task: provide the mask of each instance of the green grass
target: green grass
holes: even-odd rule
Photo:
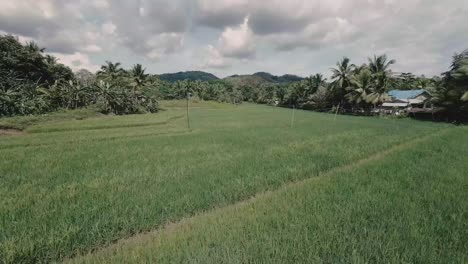
[[[158,231],[122,241],[108,249],[73,260],[74,263],[322,263],[466,263],[468,259],[468,182],[466,173],[468,169],[468,129],[458,129],[407,145],[402,145],[383,155],[364,160],[357,165],[332,171],[319,177],[288,185],[276,192],[270,192],[240,204],[223,208],[191,218]]]
[[[427,170],[432,178],[443,177],[433,166],[444,168],[449,164],[454,172],[464,171],[463,161],[448,158],[466,149],[466,130],[446,125],[408,120],[384,120],[375,118],[336,116],[296,110],[294,127],[290,128],[291,110],[247,104],[238,107],[214,102],[191,104],[191,132],[186,129],[184,102],[162,102],[163,111],[150,115],[117,116],[47,122],[28,126],[26,135],[0,138],[0,243],[0,259],[4,262],[46,262],[63,260],[111,245],[117,240],[162,227],[166,224],[188,218],[200,225],[189,232],[183,228],[167,234],[169,243],[158,251],[157,235],[147,247],[126,247],[114,257],[116,261],[157,259],[163,262],[173,259],[209,262],[282,261],[298,252],[297,261],[310,260],[309,256],[322,256],[325,262],[347,258],[351,247],[364,247],[365,238],[339,241],[340,234],[348,235],[362,227],[360,219],[383,220],[389,215],[379,216],[380,204],[374,204],[368,215],[351,217],[361,206],[351,187],[379,188],[378,183],[360,182],[360,170],[365,170],[367,163],[340,173],[339,168],[426,136],[434,136],[438,153],[427,156],[433,141],[421,142],[423,153],[407,154],[419,150],[415,145],[382,165],[386,158],[376,159],[374,168],[382,174],[362,179],[385,179],[387,168],[403,171],[401,178],[412,165],[429,163]],[[444,218],[460,205],[465,205],[459,216],[466,220],[466,198],[460,190],[467,182],[466,177],[454,174],[441,189],[458,198],[451,208],[430,207]],[[259,199],[259,206],[265,209],[264,219],[241,206],[239,210],[228,207],[267,191],[274,193],[280,187],[282,191],[268,198],[279,202],[279,208],[264,198]],[[400,202],[407,202],[428,188],[421,184],[414,186],[403,181]],[[302,245],[302,240],[293,240],[288,247],[284,246],[295,233],[312,234],[315,226],[323,228],[315,243]],[[396,205],[388,201],[396,196],[385,197],[385,191],[375,194],[376,201],[387,201],[384,205],[395,211],[395,218],[413,204]],[[295,230],[284,229],[284,237],[274,233],[279,226],[289,227],[288,217],[296,219]],[[392,222],[399,228],[409,228],[404,220],[418,221],[416,211],[400,221]],[[371,246],[367,251],[356,251],[356,256],[369,261],[378,260],[366,254],[375,250]],[[293,191],[283,191],[284,186],[293,182],[302,183]],[[434,201],[444,195],[436,192],[425,195]],[[265,255],[255,255],[253,249],[265,246]],[[395,257],[405,258],[404,252],[392,247]],[[350,231],[340,229],[340,221],[347,221]],[[417,170],[413,180],[418,182],[425,177]],[[433,232],[428,237],[444,239],[444,234]],[[400,246],[413,246],[413,240],[402,240]],[[369,226],[384,234],[390,229]],[[437,224],[439,220],[428,217],[427,224]],[[323,203],[314,202],[314,194],[323,199]],[[114,255],[98,251],[96,257]],[[320,251],[305,252],[307,245]],[[446,228],[460,229],[449,221]],[[398,189],[399,177],[390,186]],[[459,143],[445,140],[457,136]],[[258,218],[258,226],[248,224]],[[319,181],[319,188],[308,181]],[[374,198],[371,192],[366,197],[370,201]],[[460,241],[466,243],[466,237],[460,236]],[[396,159],[405,154],[409,159]],[[257,241],[255,234],[264,234]],[[183,244],[183,251],[175,250]],[[250,252],[244,248],[252,244]],[[382,259],[393,260],[382,254]],[[458,248],[450,248],[454,254]],[[213,232],[207,231],[212,224]],[[235,216],[239,221],[229,220]],[[438,136],[448,132],[446,137]]]

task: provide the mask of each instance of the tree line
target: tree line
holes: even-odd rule
[[[270,84],[266,83],[255,87],[242,87],[244,99],[258,103],[274,104],[321,111],[346,111],[356,113],[370,114],[371,110],[390,98],[388,94],[389,90],[402,90],[425,89],[431,94],[431,102],[435,107],[439,107],[448,113],[463,114],[468,114],[468,50],[453,56],[452,63],[448,71],[443,73],[439,76],[428,78],[424,76],[416,76],[410,73],[403,73],[395,74],[390,67],[395,64],[395,60],[391,60],[385,55],[369,57],[367,63],[360,65],[352,64],[349,58],[345,57],[338,61],[335,66],[331,68],[331,76],[329,80],[321,74],[316,74],[306,78],[300,82],[296,82],[285,85]]]
[[[96,74],[83,69],[73,73],[70,68],[59,63],[55,57],[47,54],[33,42],[21,44],[15,36],[0,34],[0,116],[40,114],[63,109],[73,109],[92,106],[102,113],[125,114],[156,112],[158,108],[158,100],[183,99],[189,97],[201,100],[211,100],[237,104],[245,101],[263,104],[271,104],[323,111],[350,111],[355,113],[370,114],[371,110],[387,99],[389,90],[425,89],[431,93],[433,104],[453,113],[468,113],[468,50],[455,55],[448,71],[431,78],[405,73],[395,74],[390,67],[396,62],[385,55],[369,57],[367,64],[355,65],[345,56],[331,68],[331,76],[329,80],[321,74],[316,74],[299,81],[284,83],[265,82],[259,85],[239,84],[224,80],[198,81],[181,80],[172,83],[160,80],[157,76],[146,73],[145,68],[138,63],[129,69],[122,68],[120,63],[107,61]]]

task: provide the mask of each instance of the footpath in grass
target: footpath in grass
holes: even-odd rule
[[[154,232],[123,240],[108,248],[70,261],[74,263],[272,263],[436,263],[466,263],[468,259],[468,177],[468,128],[456,128],[419,141],[398,146],[381,155],[364,160],[355,165],[332,171],[322,177],[305,180],[259,196],[242,203],[219,209],[187,219]]]
[[[447,125],[401,120],[396,121],[359,117],[336,116],[296,110],[294,125],[291,129],[291,110],[248,104],[236,107],[222,104],[217,107],[206,107],[201,103],[190,112],[191,130],[187,130],[185,118],[170,118],[183,115],[185,111],[179,107],[181,102],[176,102],[165,111],[153,115],[115,116],[42,123],[27,127],[31,132],[21,136],[0,137],[0,222],[0,260],[9,263],[29,263],[58,261],[107,246],[118,240],[159,228],[168,223],[243,201],[259,193],[277,189],[285,184],[315,177],[335,168],[351,164],[397,145],[444,130]]]

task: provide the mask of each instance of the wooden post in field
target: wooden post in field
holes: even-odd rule
[[[186,107],[187,123],[187,127],[190,131],[190,127],[189,110],[189,95],[190,97],[189,90],[190,82],[188,82],[186,90]]]
[[[295,115],[295,105],[294,103],[292,113],[291,124],[291,128],[293,128]]]
[[[336,119],[336,117],[338,113],[340,106],[340,102],[337,107],[337,108],[334,118],[334,122]]]

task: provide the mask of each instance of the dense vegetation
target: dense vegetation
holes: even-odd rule
[[[251,75],[233,75],[225,78],[224,80],[228,81],[234,84],[256,86],[263,83],[280,84],[287,84],[304,80],[304,78],[294,75],[288,75],[288,74],[281,76],[276,76],[269,73],[263,72],[258,72]]]
[[[22,45],[14,36],[0,36],[0,73],[3,78],[0,81],[0,116],[39,114],[60,109],[73,109],[92,106],[104,113],[122,114],[152,112],[157,111],[157,100],[180,99],[190,96],[203,100],[213,100],[221,102],[238,103],[245,101],[258,103],[291,106],[322,111],[343,111],[368,114],[388,97],[387,92],[393,89],[411,89],[420,88],[428,90],[433,96],[433,105],[443,107],[444,111],[461,115],[468,113],[468,50],[455,55],[450,69],[439,77],[428,78],[407,73],[395,74],[391,71],[391,66],[396,62],[385,55],[370,57],[368,63],[358,66],[352,64],[349,58],[343,58],[331,69],[332,73],[329,81],[321,74],[316,74],[304,79],[293,75],[276,76],[263,72],[256,73],[252,75],[236,75],[220,80],[216,76],[202,72],[183,72],[174,74],[156,75],[147,74],[142,65],[138,64],[127,70],[121,68],[119,63],[107,62],[96,75],[83,69],[73,74],[69,68],[57,62],[53,56],[44,54],[44,50],[33,43]]]
[[[245,243],[252,251],[235,251],[254,257],[255,247],[287,254],[307,235],[316,234],[316,238],[297,248],[299,253],[309,245],[326,247],[321,252],[344,258],[352,253],[352,245],[358,246],[356,254],[371,262],[373,247],[365,251],[366,245],[386,246],[385,233],[393,224],[398,227],[390,238],[402,248],[410,247],[409,253],[400,256],[408,262],[426,262],[425,256],[412,255],[419,249],[410,246],[418,245],[432,252],[435,247],[455,258],[467,253],[459,248],[467,243],[464,228],[458,224],[467,222],[465,191],[467,179],[463,173],[466,169],[466,129],[449,125],[409,120],[389,121],[362,117],[336,116],[308,111],[295,111],[294,125],[291,130],[291,110],[246,103],[238,106],[192,100],[191,105],[191,131],[187,130],[185,115],[185,101],[160,101],[161,112],[157,114],[94,117],[81,113],[82,120],[66,120],[61,116],[49,115],[50,121],[21,123],[27,133],[20,136],[0,137],[0,245],[0,262],[33,263],[59,260],[108,245],[119,239],[154,229],[190,216],[242,201],[262,192],[276,190],[285,184],[313,178],[325,182],[317,188],[292,189],[287,198],[280,196],[273,202],[262,202],[263,211],[253,215],[251,209],[243,209],[238,213],[239,226],[232,227],[233,232],[223,231],[224,222],[214,225],[213,232],[195,232],[195,241],[179,244],[184,250],[171,252],[172,238],[168,239],[167,248],[153,251],[157,258],[167,256],[187,260],[194,253],[204,254],[210,248],[222,259],[226,248],[236,249]],[[428,237],[415,243],[405,235],[419,231]],[[286,248],[279,241],[267,240],[272,238],[287,241],[290,235],[300,240]],[[249,223],[248,216],[259,217],[258,230],[251,232]],[[398,155],[381,165],[380,160],[385,160],[387,150],[400,150]],[[334,184],[320,177],[335,174],[338,169],[342,174]],[[360,166],[359,160],[367,160],[375,167]],[[196,240],[207,247],[200,251],[196,249]],[[340,237],[337,230],[345,230],[349,236]],[[404,223],[422,223],[426,229]],[[451,240],[451,234],[459,233],[458,240]],[[130,254],[144,258],[147,250],[141,253]],[[340,217],[329,217],[334,212],[342,212]],[[354,243],[352,234],[362,234]],[[11,123],[20,122],[24,117],[16,117]],[[194,257],[204,263],[203,254]],[[429,141],[419,141],[427,136],[433,136]],[[347,168],[351,164],[356,164],[357,170]],[[266,237],[252,236],[257,231]],[[395,253],[406,252],[396,249],[390,244]],[[441,221],[448,221],[444,230]],[[313,186],[315,180],[304,186]],[[254,238],[262,239],[256,245]],[[215,236],[224,233],[229,237]],[[317,233],[312,228],[317,225]]]
[[[212,81],[220,79],[214,75],[210,73],[199,71],[186,71],[188,72],[169,73],[158,75],[158,78],[163,81],[172,82],[187,80],[196,81]]]
[[[0,116],[38,114],[63,109],[75,109],[92,105],[104,113],[114,113],[119,114],[136,113],[148,111],[154,113],[157,109],[157,101],[152,87],[153,83],[140,65],[135,65],[130,71],[125,71],[119,68],[119,64],[108,63],[95,75],[85,70],[80,71],[74,75],[70,69],[62,64],[58,64],[53,56],[44,54],[44,49],[40,49],[35,43],[29,43],[23,46],[14,36],[0,36],[0,73],[2,77],[0,81]]]

